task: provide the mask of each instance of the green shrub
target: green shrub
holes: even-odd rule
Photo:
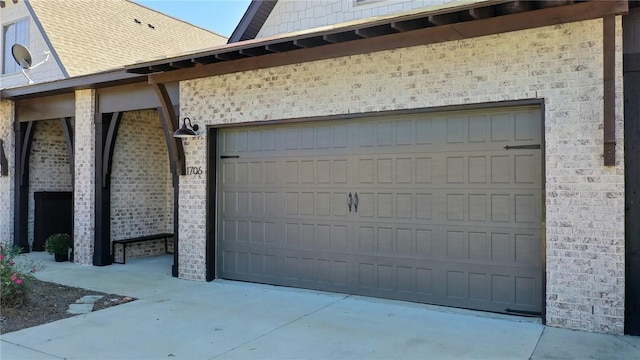
[[[45,250],[50,254],[67,254],[69,249],[72,245],[72,241],[70,236],[67,234],[58,233],[60,234],[54,234],[50,236],[46,239],[45,246]]]
[[[28,295],[29,284],[33,277],[32,273],[36,272],[39,268],[31,262],[21,262],[21,264],[17,264],[13,261],[21,252],[21,248],[13,246],[0,245],[0,291],[2,307],[14,307],[26,304]]]

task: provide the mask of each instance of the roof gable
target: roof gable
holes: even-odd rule
[[[35,16],[69,76],[75,76],[99,72],[119,67],[145,59],[160,58],[219,45],[225,44],[227,38],[127,0],[85,0],[81,1],[67,0],[27,0]]]
[[[257,35],[271,13],[278,0],[252,0],[245,13],[229,39],[228,43],[232,43],[256,38]]]

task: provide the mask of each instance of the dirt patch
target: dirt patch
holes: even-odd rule
[[[114,306],[135,300],[130,297],[119,295],[109,294],[37,280],[33,280],[30,285],[30,291],[28,300],[26,305],[14,308],[6,308],[0,304],[0,334],[8,333],[74,316],[74,315],[67,313],[68,305],[72,304],[85,295],[102,295],[103,297],[94,304],[93,311],[96,311]]]

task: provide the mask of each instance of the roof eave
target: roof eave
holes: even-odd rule
[[[277,2],[277,0],[252,0],[243,16],[235,29],[229,38],[227,43],[233,43],[254,38],[264,24]]]
[[[92,89],[138,83],[147,81],[147,76],[126,72],[123,67],[118,69],[103,72],[80,76],[49,82],[13,88],[5,89],[0,90],[0,99],[17,100],[68,93],[84,89]]]
[[[627,13],[629,3],[625,0],[606,1],[580,0],[527,2],[511,0],[486,0],[439,8],[435,10],[409,12],[401,15],[389,15],[321,28],[301,31],[268,38],[249,40],[210,49],[204,52],[125,66],[127,72],[150,74],[150,82],[172,82],[201,77],[323,59],[432,43],[462,39],[601,17],[605,15]]]

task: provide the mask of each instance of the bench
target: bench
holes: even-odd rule
[[[165,241],[165,253],[169,253],[168,248],[168,239],[173,237],[173,233],[163,233],[133,238],[118,240],[114,240],[112,243],[112,250],[113,262],[120,264],[125,264],[126,260],[126,246],[129,244],[148,241],[164,239]],[[115,262],[115,248],[116,244],[121,244],[123,253],[122,254],[122,262]]]

